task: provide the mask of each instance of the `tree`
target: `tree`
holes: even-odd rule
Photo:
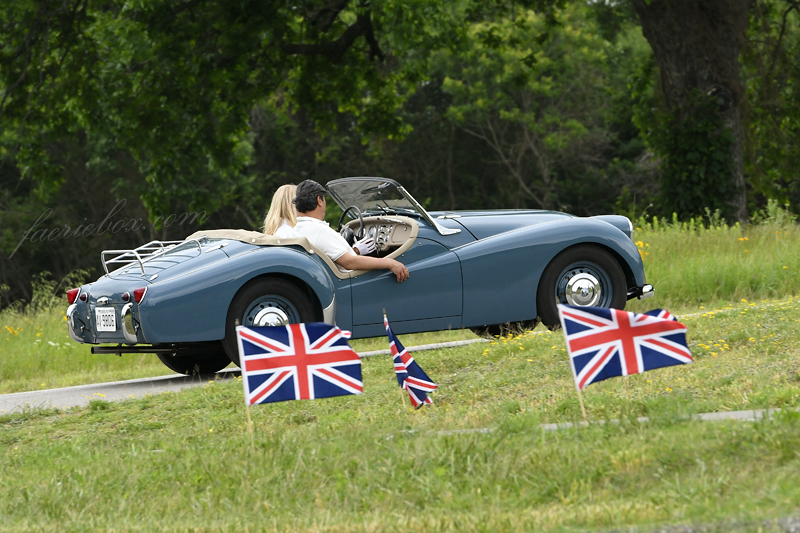
[[[141,193],[152,216],[169,212],[176,207],[215,210],[235,196],[251,154],[249,114],[256,102],[276,93],[293,105],[303,107],[319,123],[335,127],[337,114],[348,113],[362,131],[389,135],[403,132],[396,111],[423,74],[427,50],[458,39],[460,8],[421,0],[303,0],[285,1],[239,0],[22,0],[0,8],[4,37],[0,51],[0,110],[5,131],[2,138],[10,146],[22,175],[51,190],[58,187],[60,171],[49,163],[48,140],[84,130],[90,138],[107,140],[132,154],[149,185]]]
[[[742,55],[743,75],[747,89],[748,104],[746,128],[747,134],[746,168],[752,188],[751,203],[763,206],[768,198],[791,204],[794,213],[800,211],[800,181],[795,177],[800,162],[800,101],[797,97],[800,86],[800,23],[800,2],[793,0],[758,0],[751,11],[751,21],[748,44]]]
[[[641,23],[643,32],[651,46],[661,74],[661,86],[667,106],[673,116],[674,135],[665,141],[668,154],[667,166],[673,165],[672,181],[669,194],[680,200],[684,191],[702,197],[712,193],[724,196],[732,217],[743,223],[747,218],[743,152],[743,134],[741,112],[745,94],[740,75],[739,54],[746,40],[750,0],[631,0]],[[708,109],[702,95],[711,99],[719,116],[719,127],[707,126],[691,129],[697,113]],[[688,129],[699,135],[692,142],[701,149],[691,153],[692,159],[684,157],[687,146],[675,137],[685,134]],[[727,175],[714,187],[705,187],[715,171],[718,175],[727,158]],[[722,158],[713,152],[723,147],[728,149]],[[690,201],[686,204],[696,208]]]
[[[496,190],[503,191],[507,205],[545,209],[562,209],[582,214],[595,214],[613,204],[619,194],[618,185],[611,180],[620,174],[613,168],[613,146],[619,142],[610,126],[615,119],[613,96],[620,87],[613,87],[609,67],[622,54],[615,44],[602,38],[587,6],[577,3],[544,16],[532,10],[521,10],[495,20],[471,24],[465,45],[459,51],[443,53],[436,61],[437,74],[444,77],[443,87],[453,98],[448,114],[462,130],[485,143],[497,164],[497,178],[492,185]]]

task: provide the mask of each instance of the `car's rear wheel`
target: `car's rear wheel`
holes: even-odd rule
[[[225,351],[232,362],[239,365],[238,347],[235,329],[237,325],[252,326],[278,326],[293,323],[315,322],[316,318],[313,307],[309,299],[302,290],[290,282],[279,278],[261,278],[251,282],[241,289],[234,298],[229,309],[226,322],[226,332],[223,344]]]
[[[177,349],[175,355],[158,353],[157,356],[165,366],[177,373],[188,375],[194,375],[215,373],[229,365],[231,361],[220,342],[215,342],[193,347],[182,347]]]
[[[552,331],[560,326],[557,304],[624,309],[627,298],[627,290],[625,276],[619,264],[609,252],[597,246],[591,245],[579,245],[566,250],[552,260],[545,270],[540,280],[537,295],[537,304],[539,316],[544,324]]]

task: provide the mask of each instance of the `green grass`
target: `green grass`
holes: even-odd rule
[[[75,385],[172,374],[154,355],[127,355],[120,357],[110,355],[92,355],[88,346],[75,343],[69,338],[64,314],[65,309],[42,309],[37,313],[3,312],[0,316],[0,394],[29,390],[40,390]]]
[[[219,382],[186,391],[115,403],[94,400],[88,407],[66,411],[34,410],[0,416],[0,529],[4,531],[192,531],[604,531],[633,526],[652,528],[668,523],[710,524],[717,530],[757,531],[762,520],[799,514],[800,500],[800,409],[800,265],[797,227],[773,222],[755,227],[701,230],[679,225],[644,225],[636,235],[657,297],[629,305],[632,311],[663,307],[675,312],[686,326],[695,363],[588,386],[583,395],[591,421],[618,419],[622,422],[554,432],[540,431],[542,423],[580,420],[580,410],[561,333],[539,330],[524,336],[416,354],[421,366],[440,384],[432,407],[416,412],[404,407],[388,355],[363,360],[364,395],[253,407],[254,445],[250,444],[240,381]],[[68,343],[61,311],[0,313],[6,336],[0,336],[0,390],[5,392],[168,373],[153,356],[90,356],[86,347]],[[786,408],[778,419],[759,423],[702,423],[687,419],[695,413],[773,407]],[[401,337],[409,345],[472,337],[459,331]],[[359,352],[386,348],[384,338],[353,342]],[[637,416],[648,416],[650,423],[636,424]],[[462,431],[489,427],[488,433]]]
[[[346,531],[527,531],[606,530],[623,526],[681,522],[710,523],[726,519],[753,520],[784,516],[795,511],[800,497],[797,450],[800,443],[800,420],[789,416],[764,424],[706,424],[665,419],[645,426],[627,423],[545,434],[536,428],[537,417],[528,413],[497,413],[498,430],[490,434],[438,434],[440,425],[453,425],[464,408],[440,407],[419,413],[403,412],[388,389],[363,398],[264,407],[255,411],[255,446],[251,448],[238,391],[235,386],[210,385],[178,395],[115,404],[111,407],[56,415],[43,413],[3,432],[0,498],[4,511],[3,530],[88,531],[94,530],[183,531]]]
[[[655,298],[639,302],[629,302],[629,310],[638,311],[648,309],[653,305],[675,310],[702,305],[721,305],[727,302],[738,302],[742,299],[754,300],[800,294],[800,226],[786,223],[766,223],[744,227],[716,225],[649,223],[641,220],[633,236],[643,258],[647,279],[656,289]]]
[[[764,423],[699,423],[685,419],[694,412],[774,407],[800,408],[800,299],[788,298],[778,301],[748,302],[681,318],[693,333],[690,343],[696,363],[591,385],[583,393],[591,420],[621,419],[623,423],[546,433],[538,429],[540,423],[578,420],[580,412],[560,332],[549,332],[417,354],[418,362],[440,384],[433,407],[416,412],[404,407],[388,355],[363,360],[365,394],[355,397],[256,406],[252,410],[255,446],[251,450],[240,381],[218,382],[187,391],[110,404],[97,400],[85,409],[0,414],[0,509],[4,509],[4,530],[82,531],[96,529],[136,530],[267,531],[591,531],[669,523],[720,523],[731,519],[753,521],[796,514],[800,501],[800,420],[793,412]],[[492,428],[492,433],[460,433],[473,428]],[[643,426],[632,421],[643,414],[652,420]]]

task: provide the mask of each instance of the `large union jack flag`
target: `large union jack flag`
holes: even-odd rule
[[[337,327],[322,323],[307,323],[273,327],[248,327],[240,326],[236,327],[246,403],[250,405],[290,400],[313,399],[362,393],[361,360],[348,344],[349,332],[344,332]]]
[[[592,383],[614,377],[640,373],[662,367],[689,363],[693,360],[686,341],[686,327],[667,311],[657,309],[644,314],[637,314],[619,310],[591,307],[576,307],[559,305],[559,314],[572,364],[576,385],[579,390]]]
[[[438,387],[424,372],[400,342],[389,326],[388,320],[384,314],[384,321],[390,344],[390,349],[399,386],[407,391],[414,407],[418,409],[424,405],[432,403],[432,399],[427,395]]]

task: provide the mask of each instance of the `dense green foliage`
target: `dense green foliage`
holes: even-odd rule
[[[611,91],[607,65],[610,44],[599,35],[596,27],[579,7],[556,14],[556,29],[542,16],[532,11],[521,12],[513,19],[508,18],[476,24],[471,27],[468,44],[456,52],[442,54],[437,60],[437,68],[443,72],[443,89],[453,100],[446,113],[458,126],[488,147],[499,165],[498,173],[505,178],[496,180],[495,186],[510,196],[509,204],[522,203],[545,209],[561,208],[591,211],[602,198],[597,188],[585,188],[592,174],[600,178],[604,153],[609,149],[608,110],[601,104]]]
[[[152,239],[181,238],[201,227],[259,227],[273,190],[281,184],[311,178],[322,182],[348,175],[385,175],[404,183],[428,208],[556,208],[584,215],[612,212],[687,217],[719,208],[726,217],[726,131],[720,131],[712,108],[688,109],[678,116],[666,108],[651,51],[629,2],[542,0],[521,2],[463,0],[447,3],[418,0],[252,2],[221,0],[23,0],[0,7],[0,287],[0,305],[32,296],[31,278],[46,269],[59,278],[78,267],[98,272],[97,255],[101,249],[132,247]],[[792,169],[798,166],[797,138],[800,110],[795,97],[800,74],[794,60],[800,37],[796,4],[787,0],[759,0],[752,9],[749,41],[741,60],[747,103],[744,107],[748,196],[752,213],[773,197],[800,208],[800,198]]]
[[[800,162],[800,98],[800,64],[798,60],[800,49],[800,5],[796,2],[772,0],[761,0],[756,3],[751,15],[750,44],[742,58],[743,70],[748,91],[748,119],[746,123],[750,145],[746,160],[752,188],[752,203],[763,203],[765,198],[774,198],[792,205],[796,213],[800,204],[800,182],[797,178],[797,169]]]
[[[732,163],[730,156],[731,134],[722,125],[719,115],[717,101],[699,92],[693,95],[677,116],[662,115],[661,119],[666,123],[653,140],[663,160],[660,182],[661,190],[668,190],[671,194],[661,194],[659,200],[659,212],[675,213],[682,219],[702,212],[704,208],[715,211],[719,210],[726,220],[734,219],[728,199],[735,194],[735,187],[730,178]]]

